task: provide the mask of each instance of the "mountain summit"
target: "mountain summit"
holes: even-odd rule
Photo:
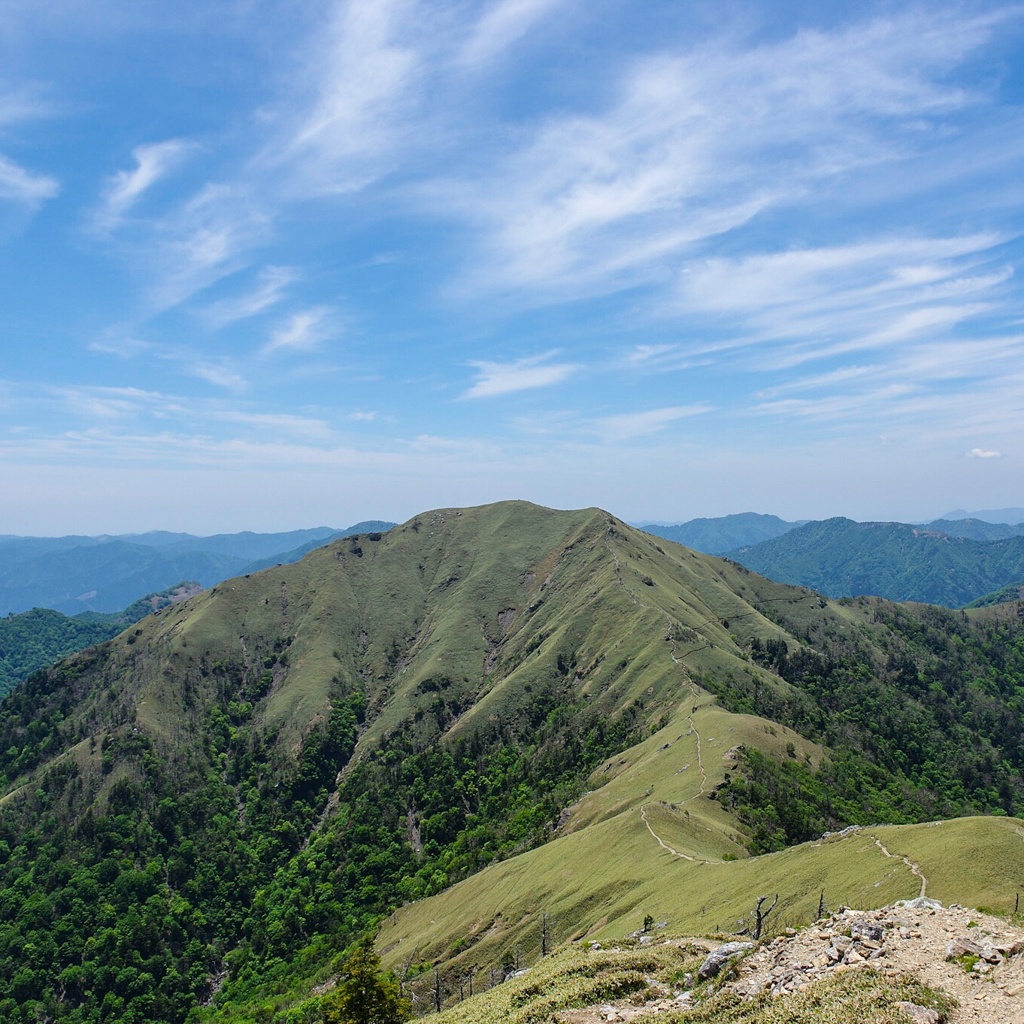
[[[844,824],[912,820],[973,811],[1015,812],[1024,792],[1022,735],[1011,700],[1024,680],[1020,622],[1005,607],[964,615],[914,611],[880,601],[834,603],[632,529],[599,508],[561,513],[519,501],[475,508],[433,510],[391,530],[341,538],[293,563],[235,578],[137,623],[119,636],[34,675],[0,705],[0,909],[7,932],[0,950],[0,1015],[38,1011],[66,1021],[252,1019],[261,1000],[277,1004],[326,980],[345,947],[392,909],[520,865],[565,841],[584,845],[595,870],[573,877],[555,865],[517,882],[515,901],[536,902],[564,889],[567,909],[555,929],[561,939],[585,924],[598,899],[611,901],[616,919],[633,907],[630,850],[639,842],[681,864],[700,864],[740,902],[751,894],[735,873],[755,853],[780,849]],[[517,932],[495,925],[477,952],[520,941]],[[877,876],[871,868],[836,891],[873,893]],[[424,946],[437,918],[416,926],[410,956]],[[898,899],[904,876],[890,873],[878,894]],[[444,918],[457,931],[470,927],[454,910]],[[449,931],[439,958],[461,941]]]

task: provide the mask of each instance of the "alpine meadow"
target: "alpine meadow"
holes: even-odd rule
[[[34,674],[0,704],[3,796],[0,801],[2,1018],[11,1021],[319,1021],[349,949],[384,920],[377,945],[421,1011],[456,1000],[465,978],[523,964],[570,938],[624,935],[656,917],[681,935],[742,930],[760,895],[779,894],[776,921],[806,924],[825,906],[876,906],[922,893],[1000,913],[1013,913],[1024,875],[1019,809],[1024,798],[1024,622],[1018,602],[961,612],[868,599],[832,601],[637,531],[597,508],[566,513],[511,502],[425,513],[390,531],[345,537],[288,564],[227,581],[132,625],[117,637]],[[819,836],[863,825],[823,844]]]

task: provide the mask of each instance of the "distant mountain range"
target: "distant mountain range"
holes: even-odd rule
[[[997,539],[975,539],[969,525],[958,535],[950,531],[895,523],[859,523],[843,518],[808,523],[777,538],[730,552],[729,556],[748,568],[779,582],[804,585],[830,597],[879,596],[896,601],[915,601],[957,608],[1024,580],[1024,528],[1017,528],[1017,534]]]
[[[788,522],[776,516],[747,512],[716,518],[700,518],[676,525],[644,524],[642,530],[705,553],[721,555],[740,547],[751,545],[776,538],[799,526],[800,522]]]
[[[955,510],[939,518],[946,520],[979,519],[991,523],[999,523],[1020,524],[1024,523],[1024,508],[1005,508],[996,510],[980,510],[971,512],[961,509]]]
[[[833,598],[873,595],[897,601],[912,601],[958,607],[974,602],[987,603],[1016,599],[1024,578],[1024,522],[994,523],[980,517],[994,514],[985,511],[964,519],[944,518],[924,525],[893,523],[860,523],[844,518],[790,523],[775,516],[746,513],[713,519],[696,519],[680,525],[644,525],[645,531],[709,554],[724,555],[777,582],[804,585]],[[1005,509],[1009,520],[1022,510]]]
[[[117,613],[144,595],[170,588],[182,580],[194,580],[206,588],[228,578],[276,564],[293,562],[315,547],[352,534],[387,531],[393,524],[381,521],[366,521],[343,530],[324,527],[278,533],[260,534],[249,532],[202,537],[161,531],[119,536],[69,536],[56,538],[0,537],[0,616],[47,607],[71,615],[84,611]]]

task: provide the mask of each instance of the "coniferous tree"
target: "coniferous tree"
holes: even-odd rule
[[[390,972],[382,971],[379,957],[374,948],[372,938],[366,936],[346,962],[335,992],[324,1001],[323,1024],[400,1024],[411,1016],[411,1005],[401,992],[399,983]]]

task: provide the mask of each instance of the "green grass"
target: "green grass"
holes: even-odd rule
[[[781,999],[763,996],[748,1002],[741,1001],[730,993],[723,993],[710,999],[702,1006],[691,1011],[658,1017],[667,1024],[910,1024],[911,1018],[896,1006],[903,1001],[939,1010],[945,1020],[949,1010],[957,1003],[944,993],[924,985],[912,978],[891,979],[869,970],[835,973],[806,990]]]
[[[441,1013],[424,1018],[434,1024],[542,1024],[550,1021],[553,1013],[562,1009],[587,1006],[644,992],[650,988],[651,980],[668,991],[672,980],[687,971],[695,973],[704,953],[687,945],[661,944],[640,948],[597,950],[575,944],[557,951],[534,966],[527,973],[509,980]]]
[[[660,940],[650,946],[592,950],[577,943],[557,951],[523,974],[423,1019],[430,1024],[547,1024],[558,1011],[625,999],[638,1002],[680,991],[684,974],[695,975],[704,953],[691,946]],[[831,975],[806,990],[780,1000],[767,995],[746,1001],[725,990],[714,994],[712,985],[703,984],[696,989],[696,1005],[693,1009],[659,1014],[657,1019],[668,1024],[905,1024],[910,1019],[895,1005],[902,1000],[937,1009],[944,1015],[956,1004],[949,997],[910,978],[891,979],[872,971],[851,971]]]

